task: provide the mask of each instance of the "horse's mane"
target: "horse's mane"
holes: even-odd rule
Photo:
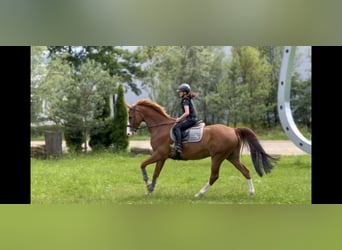
[[[140,100],[135,104],[138,105],[149,107],[156,111],[165,117],[170,118],[170,116],[166,113],[165,108],[161,106],[155,102],[152,101],[147,99],[144,99]]]

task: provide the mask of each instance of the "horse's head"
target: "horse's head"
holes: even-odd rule
[[[129,130],[127,134],[129,136],[134,136],[142,121],[144,120],[141,112],[137,107],[136,105],[130,105],[126,104],[126,105],[128,108],[128,119],[129,125],[128,123]]]

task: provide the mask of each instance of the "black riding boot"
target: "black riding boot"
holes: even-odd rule
[[[175,129],[174,131],[175,139],[175,148],[176,152],[181,153],[182,151],[181,135],[181,131],[179,129]]]
[[[176,152],[181,153],[182,153],[182,143],[176,143]]]

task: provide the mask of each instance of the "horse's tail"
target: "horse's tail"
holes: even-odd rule
[[[259,141],[256,135],[251,129],[247,128],[235,128],[236,133],[241,140],[242,142],[242,147],[246,146],[248,147],[250,151],[253,164],[256,171],[260,177],[262,177],[264,173],[270,173],[273,168],[272,162],[276,161],[278,159],[266,153]]]

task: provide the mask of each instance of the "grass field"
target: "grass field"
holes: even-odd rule
[[[140,168],[140,163],[148,156],[140,155],[133,157],[126,155],[117,155],[110,153],[94,154],[85,155],[66,155],[59,159],[40,160],[31,158],[31,204],[38,204],[311,204],[311,155],[291,156],[282,156],[271,173],[260,178],[256,173],[248,155],[242,155],[242,162],[248,167],[251,172],[256,192],[255,196],[249,196],[245,179],[235,167],[226,161],[221,165],[220,177],[204,196],[198,200],[193,196],[201,189],[208,180],[210,173],[210,158],[194,161],[181,161],[167,160],[158,180],[155,191],[152,195],[147,195]],[[147,170],[150,180],[154,169],[154,165],[148,165]]]

